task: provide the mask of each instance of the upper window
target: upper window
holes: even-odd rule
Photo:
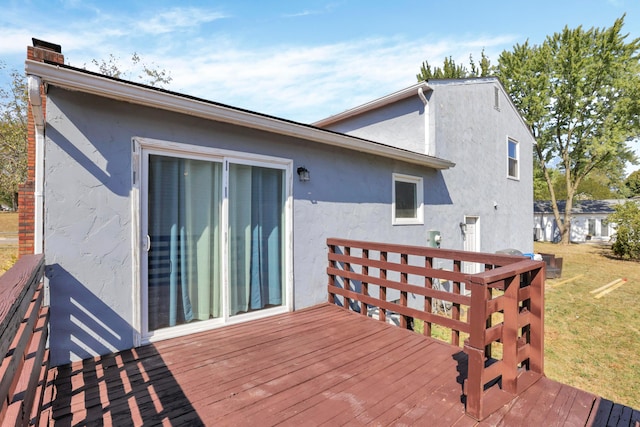
[[[392,209],[393,225],[412,224],[423,224],[423,181],[421,177],[409,176],[407,175],[393,174],[393,194],[392,198],[393,202]]]
[[[519,179],[519,146],[518,142],[508,138],[508,177],[510,178]]]

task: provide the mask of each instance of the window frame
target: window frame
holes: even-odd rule
[[[520,180],[520,146],[519,142],[515,139],[507,136],[507,178],[515,180]],[[511,157],[510,152],[510,146],[512,142],[515,147],[515,157]],[[511,175],[511,163],[513,160],[515,163],[515,175]]]
[[[396,173],[392,173],[392,204],[391,208],[392,212],[392,225],[424,225],[424,193],[423,178],[418,176],[408,175]],[[396,182],[401,182],[413,184],[416,186],[416,214],[415,218],[400,218],[396,217]]]

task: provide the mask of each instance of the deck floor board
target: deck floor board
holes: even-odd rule
[[[544,378],[480,423],[465,415],[462,385],[466,372],[466,358],[461,349],[325,303],[312,308],[195,334],[55,368],[54,401],[47,404],[54,421],[62,425],[107,424],[119,425],[140,424],[264,426],[275,425],[426,425],[451,426],[532,425],[584,425],[612,414],[624,422],[632,422],[636,412],[615,407],[591,394]]]

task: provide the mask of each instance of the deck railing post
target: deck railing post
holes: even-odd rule
[[[343,283],[344,289],[348,291],[351,290],[351,282],[349,278],[345,276],[343,279]],[[347,310],[351,308],[351,300],[345,296],[344,299],[344,306]],[[348,262],[344,262],[344,272],[351,272],[351,264]],[[344,255],[347,257],[351,255],[351,248],[345,245],[344,250]]]
[[[502,337],[503,351],[502,389],[514,395],[517,391],[517,366],[518,322],[519,308],[518,293],[520,286],[520,275],[504,279],[505,292],[503,298],[505,299],[504,312],[503,332]]]
[[[335,275],[330,273],[328,275],[328,290],[329,288],[328,297],[328,302],[331,304],[335,304],[335,293],[332,291],[335,287]],[[332,254],[333,256],[336,252],[335,249],[335,245],[330,244],[328,245],[329,257],[328,255],[329,261],[329,268],[336,268],[336,262],[330,258]]]
[[[407,308],[408,300],[408,293],[405,291],[400,291],[400,305]],[[407,329],[407,316],[400,316],[399,322],[400,322],[400,328]],[[401,272],[400,279],[401,284],[408,284],[408,274],[405,272]],[[401,265],[408,265],[408,254],[404,253],[401,253]]]
[[[544,265],[539,269],[532,272],[531,287],[531,292],[530,311],[531,315],[530,328],[530,343],[531,349],[530,353],[529,366],[530,370],[539,374],[544,374],[544,305],[545,267]]]
[[[464,345],[464,350],[468,358],[468,370],[466,383],[464,387],[464,391],[466,395],[466,410],[469,415],[477,419],[481,419],[483,410],[483,397],[484,385],[483,378],[486,355],[484,351],[486,338],[487,299],[488,293],[487,287],[481,283],[476,283],[469,279],[467,282],[471,289],[471,305],[469,309],[470,334]]]
[[[457,346],[461,345],[460,344],[460,331],[452,329],[451,332],[451,343]],[[451,312],[452,314],[452,319],[456,320],[460,320],[460,304],[456,303],[453,303]],[[454,281],[453,283],[452,292],[455,294],[460,295],[461,290],[460,281]],[[454,260],[454,272],[459,273],[461,270],[461,260]]]
[[[385,301],[387,300],[386,293],[387,290],[385,286],[379,286],[379,296],[380,300]],[[384,308],[380,307],[379,310],[379,320],[385,322],[386,322],[386,312]],[[387,278],[387,269],[381,268],[379,270],[379,277],[384,280],[388,279]],[[387,251],[380,251],[380,261],[383,263],[387,263]]]
[[[432,301],[432,297],[425,297],[424,304],[424,311],[427,313],[432,313],[433,308]],[[431,337],[432,333],[432,326],[431,322],[425,321],[423,329],[423,335]],[[425,281],[424,279],[425,288],[431,290],[433,287],[433,278],[429,274],[425,274]],[[425,269],[432,269],[433,263],[433,258],[429,257],[425,257]]]
[[[362,256],[363,260],[362,271],[363,276],[368,277],[369,275],[369,267],[366,262],[369,258],[369,249],[362,249]],[[363,280],[361,283],[361,294],[365,296],[369,296],[368,287],[368,282]],[[368,315],[367,304],[361,300],[360,309],[361,314],[366,316]]]

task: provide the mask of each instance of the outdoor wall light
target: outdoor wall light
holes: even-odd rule
[[[466,234],[467,228],[467,226],[465,222],[461,222],[460,221],[459,226],[461,230],[462,234]]]
[[[299,176],[299,180],[303,182],[311,180],[310,179],[310,172],[303,166],[297,168],[297,173]]]

